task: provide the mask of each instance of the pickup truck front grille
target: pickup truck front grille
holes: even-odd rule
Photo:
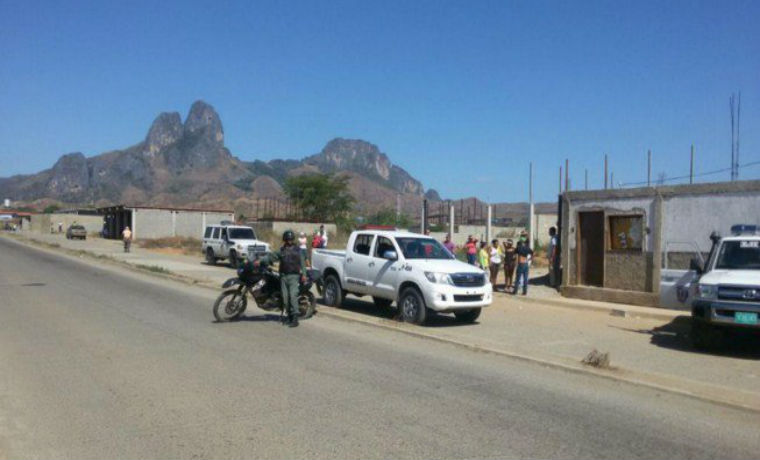
[[[718,287],[718,299],[742,302],[760,302],[760,287],[730,286],[721,286]]]
[[[464,273],[456,273],[450,275],[451,278],[454,285],[458,287],[481,287],[485,285],[486,278],[484,274]]]

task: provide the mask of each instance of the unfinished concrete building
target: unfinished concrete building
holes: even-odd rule
[[[565,192],[562,196],[561,231],[562,282],[561,291],[564,296],[650,306],[671,306],[669,299],[676,294],[671,291],[677,278],[687,271],[691,257],[705,258],[711,247],[710,233],[715,231],[728,236],[732,225],[740,223],[760,224],[760,180],[721,183]],[[688,308],[688,302],[684,299],[682,308]]]

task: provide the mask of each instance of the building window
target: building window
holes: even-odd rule
[[[609,247],[611,250],[636,251],[642,251],[643,245],[643,215],[619,215],[617,216],[609,216],[609,230],[610,242]]]

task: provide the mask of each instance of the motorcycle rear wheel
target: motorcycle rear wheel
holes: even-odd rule
[[[316,306],[316,297],[310,292],[306,292],[308,293],[303,294],[298,297],[299,309],[299,317],[303,319],[310,318],[314,314]]]
[[[220,295],[216,300],[213,307],[213,312],[214,316],[218,322],[225,322],[237,320],[243,313],[247,306],[247,298],[244,292],[240,291],[237,289],[231,289],[223,292]]]

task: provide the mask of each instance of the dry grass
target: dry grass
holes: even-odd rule
[[[166,238],[146,239],[140,239],[136,241],[137,245],[142,248],[162,251],[160,250],[168,250],[173,253],[179,253],[187,255],[196,255],[200,253],[201,247],[201,242],[199,239],[187,237],[164,237]]]

